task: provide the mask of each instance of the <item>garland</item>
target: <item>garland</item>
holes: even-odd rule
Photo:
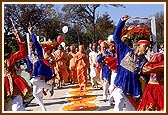
[[[93,111],[98,109],[98,106],[96,104],[92,103],[90,103],[96,99],[96,97],[92,95],[87,95],[90,94],[94,91],[89,90],[85,91],[80,91],[79,86],[76,85],[76,86],[71,89],[70,92],[67,93],[71,94],[71,97],[68,97],[67,100],[73,103],[67,105],[62,108],[62,110],[67,111]]]
[[[128,28],[124,28],[122,31],[122,36],[121,34],[122,39],[127,39],[131,41],[132,43],[136,43],[138,41],[143,39],[144,40],[148,40],[149,42],[152,35],[152,33],[150,29],[145,26],[129,26]]]

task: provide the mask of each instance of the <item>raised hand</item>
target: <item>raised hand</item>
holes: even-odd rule
[[[17,29],[14,29],[12,30],[15,36],[18,36],[19,32]]]
[[[32,29],[33,29],[30,25],[28,28],[28,32],[31,34],[32,33]]]
[[[19,42],[24,42],[26,40],[24,38],[17,29],[14,29],[12,30],[15,36],[16,36],[16,40],[21,41]]]
[[[123,15],[122,18],[125,22],[127,20],[132,17],[128,15]]]

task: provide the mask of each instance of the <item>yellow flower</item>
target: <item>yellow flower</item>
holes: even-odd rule
[[[94,91],[89,90],[85,91],[80,91],[79,87],[76,86],[78,85],[75,86],[71,89],[74,89],[69,92],[67,92],[73,96],[67,98],[67,100],[73,102],[72,104],[67,105],[62,108],[64,111],[93,111],[99,108],[98,107],[97,105],[93,103],[89,103],[90,101],[94,101],[96,98],[96,97],[92,95],[88,95],[86,94],[90,94]]]
[[[93,101],[97,98],[95,96],[89,95],[85,95],[83,96],[72,96],[66,99],[69,101],[74,102],[86,102]]]

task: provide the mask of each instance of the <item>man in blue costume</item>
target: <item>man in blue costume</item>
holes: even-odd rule
[[[139,79],[141,75],[142,76],[143,76],[142,72],[142,68],[147,61],[146,57],[145,59],[145,54],[146,54],[149,48],[150,42],[146,40],[139,40],[137,43],[137,47],[134,52],[134,50],[133,50],[127,45],[123,42],[122,41],[120,37],[121,37],[122,30],[125,25],[125,22],[131,17],[127,15],[124,15],[119,21],[114,33],[113,38],[118,50],[117,54],[118,68],[117,75],[114,82],[115,86],[115,88],[113,92],[113,96],[115,101],[115,104],[114,111],[123,111],[124,102],[126,101],[126,111],[135,111],[136,109],[136,108],[132,102],[129,97],[134,97],[131,99],[137,99],[141,97],[142,95],[141,84]]]
[[[52,96],[54,92],[53,90],[53,86],[46,84],[45,81],[47,79],[52,79],[50,78],[54,77],[54,73],[50,67],[51,66],[46,65],[43,60],[43,51],[41,46],[37,40],[36,36],[32,32],[32,27],[28,27],[28,29],[29,33],[30,33],[34,48],[35,48],[35,51],[33,51],[30,53],[30,57],[29,58],[33,65],[32,77],[31,80],[30,80],[33,85],[33,95],[35,98],[38,104],[39,104],[43,111],[46,111],[46,109],[43,103],[42,96],[43,98],[43,88],[48,89],[50,91],[51,95]]]
[[[110,82],[111,76],[111,71],[108,65],[107,66],[105,62],[105,58],[106,58],[110,56],[111,58],[110,52],[107,50],[108,46],[106,42],[104,40],[103,43],[102,41],[100,45],[101,47],[101,51],[98,55],[97,60],[98,64],[100,65],[102,69],[101,72],[102,70],[101,78],[103,81],[103,99],[106,103],[108,95],[108,90]]]

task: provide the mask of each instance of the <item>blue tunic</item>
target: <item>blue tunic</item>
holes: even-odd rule
[[[116,78],[114,82],[114,84],[118,87],[122,88],[123,92],[126,94],[133,95],[135,97],[141,97],[142,95],[141,86],[139,78],[141,74],[141,72],[142,71],[138,70],[140,72],[132,72],[127,69],[126,69],[120,65],[121,60],[123,59],[128,52],[132,50],[131,48],[127,46],[124,42],[122,42],[120,38],[122,31],[123,28],[125,24],[125,21],[122,21],[121,18],[114,32],[113,38],[115,43],[117,47],[118,53],[117,52],[118,66],[118,70]],[[138,61],[140,64],[145,58],[145,61],[147,61],[145,57],[141,57],[143,58],[139,58]],[[142,66],[141,67],[142,69]]]
[[[106,79],[106,80],[110,81],[111,77],[111,71],[109,67],[110,66],[108,66],[105,64],[103,64],[102,67],[102,80]],[[98,56],[98,64],[101,64],[104,60],[105,56],[104,58],[101,52]],[[105,54],[108,56],[109,55],[111,55],[109,54],[111,53],[106,50]]]
[[[30,72],[33,70],[33,65],[30,60],[28,56],[27,55],[26,59],[27,71]]]
[[[34,45],[36,52],[34,53],[36,53],[38,57],[38,62],[37,60],[34,64],[32,75],[32,76],[36,77],[37,76],[42,76],[46,79],[48,80],[52,78],[52,76],[53,78],[55,74],[54,73],[50,66],[46,65],[43,61],[43,51],[41,46],[38,42],[35,35],[33,34],[31,34],[32,41],[34,44]]]

